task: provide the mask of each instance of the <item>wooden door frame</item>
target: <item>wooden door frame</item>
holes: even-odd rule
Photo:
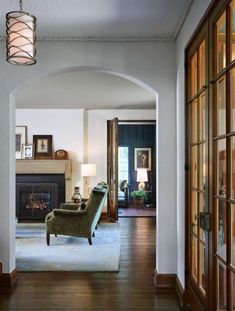
[[[128,120],[130,119],[125,120],[116,118],[114,118],[117,119],[118,126],[121,123],[127,123],[134,124],[138,123],[149,124],[155,124],[155,126],[157,121],[156,119],[154,120]],[[108,151],[110,138],[109,140],[109,127],[108,129],[109,123],[113,120],[107,120],[107,180],[109,180],[109,166],[108,168],[109,162],[109,153]],[[110,218],[109,212],[108,211],[108,216],[112,222],[118,220],[118,208],[116,203],[116,208],[117,218],[114,218],[112,214]],[[117,166],[116,169],[118,173],[118,161],[117,162]],[[117,136],[117,142],[118,140],[118,134]],[[118,178],[118,174],[117,175],[117,180]],[[156,171],[155,169],[155,173],[156,175]],[[157,130],[156,128],[155,132]],[[155,143],[156,145],[156,140]],[[118,189],[117,192],[118,194]],[[118,199],[117,202],[118,204]],[[109,207],[108,208],[109,210]]]
[[[114,222],[118,220],[117,200],[118,198],[118,184],[117,186],[118,178],[118,118],[113,118],[115,119],[109,120],[107,122],[107,179],[110,189],[108,193],[107,204],[107,211],[110,221]],[[115,152],[114,150],[115,155],[114,159],[115,163],[114,162],[115,170],[115,195],[114,201],[115,203],[113,208],[110,203],[110,195],[111,187],[110,185],[111,177],[113,173],[112,167],[114,166],[110,164],[113,159],[113,156],[111,161],[110,157],[111,151],[110,152],[112,137],[109,136],[114,132],[112,132],[111,127],[114,123],[115,125],[115,136],[115,140],[116,144],[115,145]]]
[[[201,43],[205,40],[206,45],[205,60],[208,55],[208,23],[202,24],[190,45],[189,44],[185,50],[185,147],[186,145],[185,152],[185,282],[186,286],[185,291],[185,301],[189,303],[197,310],[204,310],[204,305],[208,306],[209,304],[208,300],[209,294],[205,298],[199,289],[194,284],[190,277],[190,263],[191,258],[190,231],[189,226],[191,223],[190,213],[187,207],[189,206],[189,197],[191,197],[190,184],[191,178],[190,161],[191,157],[190,142],[191,132],[189,132],[190,127],[189,126],[191,119],[191,105],[193,105],[188,103],[194,101],[194,97],[198,97],[204,92],[207,99],[206,103],[208,107],[208,69],[206,66],[205,79],[206,83],[206,87],[201,90],[203,91],[197,92],[199,95],[195,95],[190,99],[189,93],[189,89],[191,89],[191,85],[186,82],[191,81],[190,62],[191,59],[199,47]],[[208,253],[209,245],[209,238],[206,233],[207,246],[206,253],[206,258],[208,258],[206,265],[206,274],[208,274],[206,285],[206,294],[209,290],[209,251]],[[208,162],[208,130],[206,127],[206,159]],[[208,109],[206,106],[206,117],[208,121]],[[206,173],[207,184],[208,182],[208,174]],[[197,115],[197,123],[199,120],[199,115]],[[208,201],[208,192],[206,200]],[[199,81],[197,81],[198,86],[199,85]],[[197,253],[200,252],[198,248]],[[199,78],[197,75],[197,80]]]

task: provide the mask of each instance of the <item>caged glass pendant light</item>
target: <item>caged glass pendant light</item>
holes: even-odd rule
[[[36,17],[29,13],[23,11],[23,0],[19,0],[20,11],[13,11],[6,14],[6,58],[9,63],[19,65],[32,65],[36,63],[36,46],[35,48],[36,36],[35,32],[36,28]]]

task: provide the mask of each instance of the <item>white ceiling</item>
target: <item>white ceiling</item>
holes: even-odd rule
[[[123,78],[113,75],[105,73],[87,71],[89,72],[73,72],[65,73],[54,76],[47,77],[39,81],[35,81],[28,85],[17,94],[16,99],[16,108],[68,108],[73,109],[77,108],[96,109],[127,109],[142,108],[146,109],[150,108],[155,109],[155,96],[151,93],[134,83]]]
[[[37,17],[37,37],[42,39],[51,40],[75,39],[80,40],[174,40],[179,30],[193,0],[24,0],[24,11],[30,12]],[[0,0],[0,33],[1,39],[5,34],[5,14],[10,11],[19,9],[18,0]]]
[[[175,39],[190,7],[194,0],[66,0],[24,0],[24,11],[29,12],[37,17],[37,38],[41,40],[66,40],[129,41],[171,41]],[[29,85],[17,94],[16,103],[18,108],[100,108],[155,108],[155,100],[154,95],[135,84],[129,81],[113,75],[93,72],[71,72],[45,78]],[[5,35],[5,13],[19,9],[18,0],[0,0],[0,41]]]

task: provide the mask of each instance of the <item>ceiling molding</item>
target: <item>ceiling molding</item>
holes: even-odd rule
[[[187,3],[187,4],[184,8],[184,10],[179,20],[174,33],[172,37],[172,41],[175,41],[177,38],[181,30],[186,19],[191,8],[194,1],[195,0],[192,0]]]
[[[48,42],[171,42],[175,40],[172,36],[166,37],[154,37],[156,36],[150,37],[99,37],[91,37],[71,36],[37,36],[37,41]],[[0,36],[0,41],[4,41],[6,37],[4,36]]]
[[[112,36],[108,37],[96,36],[63,36],[59,35],[53,36],[37,36],[37,41],[48,42],[174,42],[177,38],[185,21],[194,1],[195,0],[189,0],[189,1],[185,6],[181,15],[177,23],[174,33],[166,36],[133,36],[135,37],[130,36],[113,37]],[[0,41],[4,41],[5,39],[5,35],[0,36]]]

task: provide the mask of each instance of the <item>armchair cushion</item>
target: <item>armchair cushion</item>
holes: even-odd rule
[[[77,210],[79,209],[81,205],[80,204],[70,203],[61,203],[60,208],[60,209],[69,210]]]
[[[85,214],[86,212],[86,210],[73,210],[59,209],[55,209],[54,208],[53,213],[55,216],[68,217],[80,217],[80,216]]]

